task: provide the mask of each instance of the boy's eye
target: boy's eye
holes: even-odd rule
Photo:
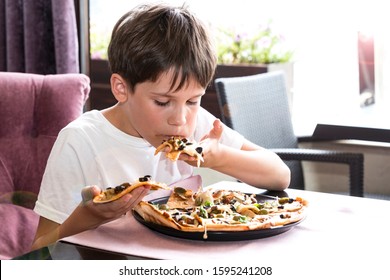
[[[165,102],[157,101],[159,100],[154,100],[155,104],[159,106],[163,106],[161,107],[166,106],[169,104],[169,101]]]
[[[192,105],[196,105],[201,101],[199,100],[189,100],[188,99],[187,104]]]

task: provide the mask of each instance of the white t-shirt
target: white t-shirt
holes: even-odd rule
[[[153,180],[170,184],[189,177],[193,172],[193,167],[182,161],[173,162],[165,157],[163,153],[154,156],[155,148],[142,138],[134,137],[122,132],[114,126],[104,117],[100,111],[94,110],[85,113],[76,120],[72,122],[61,131],[51,151],[41,185],[39,196],[34,209],[39,215],[61,224],[81,201],[81,189],[86,186],[96,185],[103,189],[121,184],[125,182],[132,182],[145,175],[151,175]],[[193,139],[199,141],[202,136],[209,132],[215,119],[213,115],[201,108],[198,114],[196,130]],[[223,144],[239,149],[243,143],[243,136],[225,126],[221,140]]]

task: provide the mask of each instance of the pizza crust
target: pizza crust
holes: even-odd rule
[[[302,220],[305,218],[305,214],[303,210],[301,208],[301,210],[294,212],[288,213],[284,213],[277,215],[275,215],[272,219],[271,223],[272,227],[282,226],[294,223]],[[284,215],[282,219],[281,215]]]
[[[165,215],[159,210],[147,202],[143,201],[141,201],[134,209],[144,220],[150,222],[168,227],[173,228],[180,230],[181,229],[180,225],[175,222],[169,215]]]

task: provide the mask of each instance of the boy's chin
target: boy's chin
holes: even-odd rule
[[[162,144],[162,142],[166,139],[163,137],[156,137],[152,139],[146,139],[146,138],[144,139],[152,145],[152,146],[156,148]]]

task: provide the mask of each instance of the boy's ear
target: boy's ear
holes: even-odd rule
[[[112,92],[117,101],[121,103],[126,101],[128,96],[128,90],[126,82],[119,74],[113,73],[115,74],[112,74],[110,79],[111,87]]]

